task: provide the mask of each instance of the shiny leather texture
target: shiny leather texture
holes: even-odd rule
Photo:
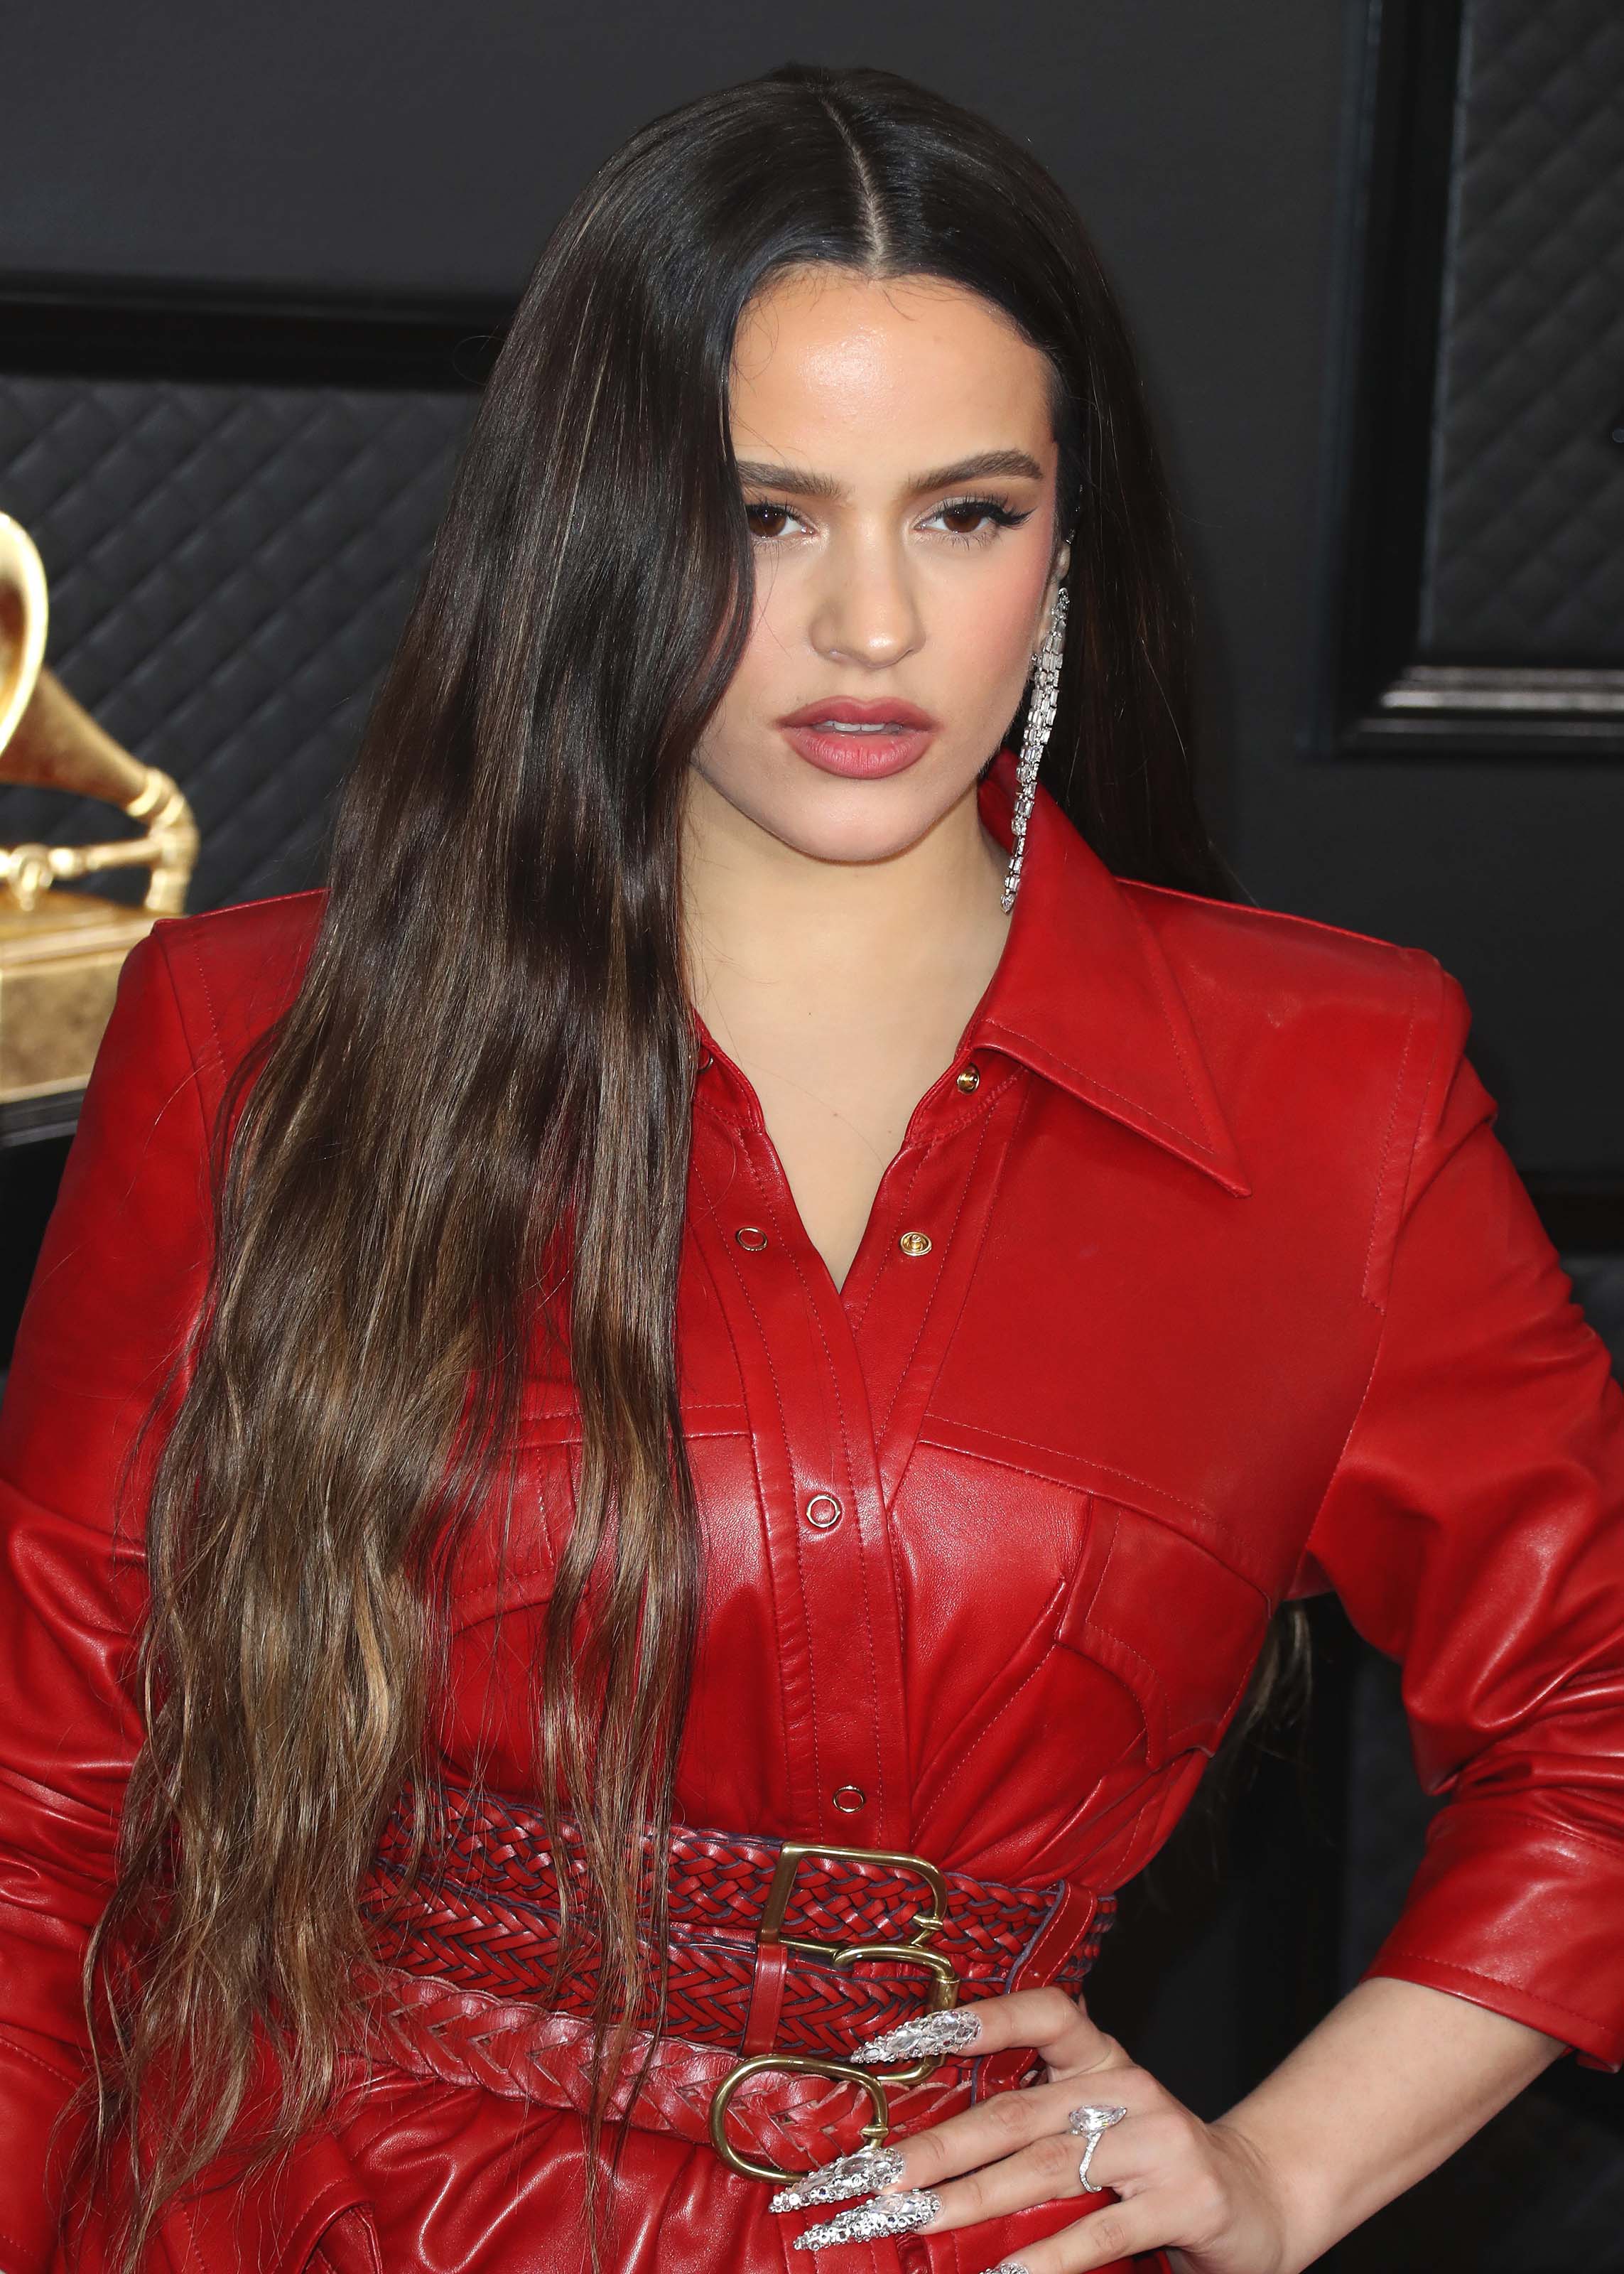
[[[714,2044],[733,2056],[778,2051],[842,2060],[853,2044],[916,2019],[930,2007],[1032,1986],[1041,1978],[1077,1995],[1113,1919],[1115,1902],[1058,1879],[1041,1888],[1013,1888],[948,1870],[929,1884],[914,1861],[899,1866],[863,1855],[807,1855],[790,1843],[677,1824],[673,1827],[665,2031],[690,2044]],[[377,1956],[387,1969],[559,2012],[590,2015],[599,1972],[595,1942],[560,1969],[560,1878],[578,1907],[587,1894],[584,1842],[573,1817],[563,1819],[560,1871],[539,1808],[445,1781],[417,1856],[406,1804],[387,1824],[360,1894]],[[817,2142],[811,2159],[835,2152],[834,2142]],[[842,1954],[866,1948],[861,1966]],[[956,1997],[936,1994],[950,1980]]]
[[[1115,878],[1041,788],[1005,951],[951,1064],[919,1101],[840,1289],[805,1234],[749,1081],[703,1028],[678,1330],[684,1416],[702,1503],[708,1597],[677,1797],[688,1824],[909,1852],[1004,1883],[1117,1889],[1167,1839],[1240,1700],[1274,1606],[1333,1587],[1364,1635],[1401,1660],[1420,1776],[1444,1804],[1405,1907],[1370,1969],[1455,1992],[1560,2037],[1595,2066],[1624,2059],[1624,1399],[1492,1126],[1493,1106],[1467,1058],[1463,992],[1430,955],[1297,918]],[[294,990],[321,906],[312,893],[162,923],[130,957],[31,1292],[0,1421],[0,2267],[21,2274],[56,2263],[42,2174],[49,2124],[81,2069],[79,1960],[106,1891],[120,1795],[139,1732],[127,1655],[142,1596],[139,1524],[115,1530],[115,1485],[133,1428],[198,1303],[207,1243],[206,1138],[227,1071]],[[380,2061],[272,2181],[222,2188],[169,2221],[154,2266],[492,2274],[577,2267],[582,2127],[567,2084],[515,2094],[480,2071],[478,2006],[462,2008],[462,2065]],[[540,1371],[526,1385],[522,1436],[528,1529],[498,1564],[495,1528],[476,1532],[455,1579],[455,1651],[434,1726],[449,1768],[527,1794],[526,1683],[570,1502],[578,1426],[568,1378]],[[614,2263],[628,2274],[785,2274],[795,2219],[655,2112],[628,2131]],[[849,2248],[830,2263],[876,2274],[974,2274],[1078,2214],[1072,2201],[951,2235]],[[982,817],[1007,845],[1014,761],[1002,752],[981,787]],[[663,2055],[672,2092],[703,2086],[679,2042]]]

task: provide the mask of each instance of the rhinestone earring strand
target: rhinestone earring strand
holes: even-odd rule
[[[1005,914],[1013,907],[1023,862],[1026,825],[1034,799],[1039,765],[1056,714],[1069,592],[1064,583],[1056,590],[1045,636],[1037,657],[1017,772],[1018,793],[1013,810],[1011,854],[1000,898]]]

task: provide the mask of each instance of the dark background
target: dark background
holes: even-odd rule
[[[1351,275],[1358,93],[1369,10],[1320,0],[1019,0],[994,10],[946,0],[690,0],[680,9],[614,0],[592,9],[493,0],[291,0],[263,11],[172,0],[157,11],[64,0],[11,15],[0,90],[0,280],[127,280],[511,304],[547,231],[589,169],[642,120],[692,94],[793,56],[897,67],[983,109],[1051,165],[1088,218],[1142,346],[1181,489],[1207,604],[1211,693],[1209,808],[1255,899],[1431,949],[1463,981],[1475,1008],[1477,1058],[1524,1169],[1571,1179],[1624,1164],[1624,1053],[1616,1047],[1624,934],[1617,917],[1624,768],[1586,761],[1315,759],[1304,748],[1328,600],[1331,480]]]
[[[787,58],[889,64],[984,109],[1051,165],[1087,217],[1139,341],[1181,496],[1205,614],[1206,798],[1219,836],[1254,900],[1432,950],[1462,981],[1474,1008],[1473,1058],[1502,1107],[1500,1126],[1600,1326],[1624,1324],[1624,1112],[1621,745],[1503,722],[1494,736],[1384,737],[1350,724],[1372,699],[1380,617],[1402,645],[1425,612],[1404,529],[1431,477],[1406,402],[1432,401],[1432,320],[1449,298],[1440,248],[1461,154],[1459,0],[1024,0],[993,10],[948,0],[653,5],[289,0],[272,11],[172,1],[158,11],[64,0],[10,19],[0,93],[0,502],[34,530],[54,579],[53,665],[113,731],[189,785],[214,853],[193,906],[305,881],[315,871],[325,802],[425,540],[482,353],[562,207],[593,165],[650,114]],[[1125,1910],[1096,1979],[1101,2012],[1192,2103],[1211,2114],[1253,2080],[1357,1971],[1401,1897],[1426,1811],[1407,1781],[1394,1681],[1319,1605],[1321,1678],[1303,1765],[1266,1761],[1219,1826],[1194,1821]],[[1333,2255],[1343,2270],[1468,2265],[1542,2274],[1624,2266],[1624,2157],[1619,2082],[1563,2064],[1450,2166]],[[205,511],[188,489],[209,473],[208,529],[229,527],[237,485],[288,485],[302,466],[309,560],[289,574],[321,617],[325,637],[284,666],[289,594],[277,598],[265,690],[217,719],[183,699],[192,598],[108,641],[109,599],[133,572],[86,566],[113,542],[93,509],[121,484],[145,481],[151,500],[140,572],[156,589]],[[1577,103],[1619,61],[1600,0],[1477,0],[1467,30],[1502,46],[1534,111]],[[1616,350],[1616,404],[1581,405],[1577,486],[1592,506],[1624,491],[1607,413],[1624,415],[1624,231],[1603,231],[1578,335]],[[369,506],[360,443],[373,387],[411,389],[415,489],[395,474]],[[12,1301],[61,1161],[59,1141],[4,1156]],[[363,529],[400,516],[360,601],[325,584],[337,499]],[[170,383],[256,388],[267,442],[224,441],[214,395],[147,398]],[[319,388],[326,463],[296,457],[305,389]],[[1573,242],[1560,184],[1535,252]],[[93,412],[109,437],[65,469],[71,435]],[[273,701],[279,670],[304,690],[302,712]]]

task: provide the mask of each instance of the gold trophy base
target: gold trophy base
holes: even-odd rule
[[[152,929],[155,914],[80,892],[58,890],[27,910],[0,894],[0,1106],[84,1088],[112,1009],[120,969],[130,949]]]

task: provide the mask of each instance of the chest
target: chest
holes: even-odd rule
[[[1237,1702],[1357,1406],[1378,1321],[1359,1293],[1370,1215],[1357,1201],[1327,1218],[1316,1178],[1266,1178],[1244,1206],[1222,1186],[991,1053],[967,1091],[946,1068],[880,1177],[850,1266],[838,1286],[801,1218],[778,1148],[757,1119],[701,1103],[697,1109],[677,1338],[685,1437],[700,1503],[705,1578],[703,1630],[684,1750],[684,1806],[709,1821],[957,1856],[969,1869],[1031,1865],[1034,1838],[1077,1852],[1101,1823],[1127,1840],[1158,1785],[1197,1773]],[[464,1569],[460,1610],[470,1681],[468,1744],[490,1743],[492,1620],[500,1601],[515,1699],[572,1516],[581,1443],[568,1382],[538,1380],[530,1388],[520,1517],[530,1537]]]
[[[917,1106],[950,1065],[963,1022],[963,1007],[937,999],[894,1006],[888,1018],[828,1026],[807,1019],[787,1042],[778,1024],[760,1034],[732,1035],[734,1061],[750,1083],[764,1125],[766,1143],[788,1193],[800,1235],[823,1261],[837,1291],[843,1286],[860,1247],[885,1171],[903,1148]]]

